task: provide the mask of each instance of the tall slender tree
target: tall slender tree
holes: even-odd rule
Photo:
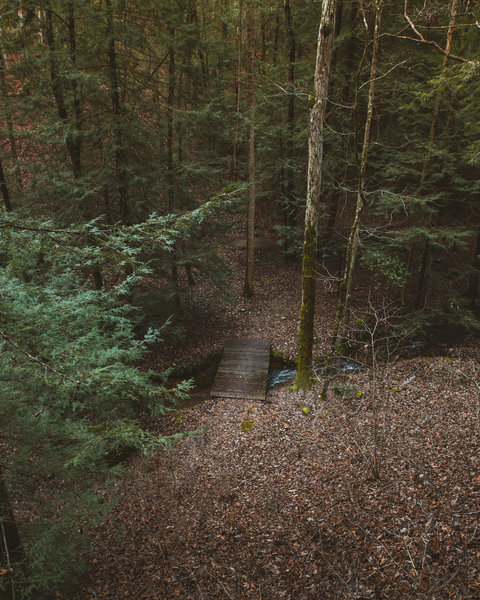
[[[18,156],[17,145],[14,131],[11,105],[9,95],[9,91],[7,83],[7,67],[3,51],[0,47],[0,89],[2,96],[2,103],[4,108],[7,127],[7,131],[12,159],[14,166],[15,175],[17,187],[17,191],[20,192],[22,188],[22,175]]]
[[[254,258],[255,236],[255,205],[256,201],[255,162],[255,33],[254,28],[255,22],[253,0],[247,0],[246,11],[246,16],[248,67],[248,80],[247,91],[248,113],[247,156],[248,205],[247,220],[247,250],[245,280],[243,293],[245,297],[250,298],[254,295]]]
[[[295,213],[296,205],[294,197],[295,195],[295,173],[293,164],[294,156],[295,114],[295,72],[296,50],[296,42],[292,19],[290,0],[284,0],[284,8],[285,24],[287,33],[288,53],[288,81],[289,87],[287,119],[287,145],[286,202],[285,211],[286,215],[285,226],[295,225]]]
[[[366,201],[366,174],[374,107],[379,47],[381,18],[384,4],[384,0],[375,0],[375,14],[372,44],[372,51],[366,114],[362,147],[358,165],[358,174],[355,215],[348,239],[344,275],[339,291],[341,319],[340,334],[341,341],[346,338],[349,323],[354,270],[359,244],[359,230],[361,217]],[[355,104],[358,105],[358,99]]]
[[[427,151],[423,162],[419,185],[418,194],[422,194],[426,180],[436,134],[442,100],[445,92],[445,84],[443,81],[437,94],[433,110],[433,114],[428,137],[428,142]],[[414,308],[418,310],[420,306],[427,276],[427,268],[429,263],[431,251],[431,238],[426,234],[424,241],[420,270],[417,285]],[[442,62],[442,79],[447,68],[451,52],[459,0],[452,0],[450,11],[450,18],[448,26],[445,47]]]
[[[309,152],[308,161],[306,210],[302,268],[302,300],[300,320],[298,370],[297,368],[296,385],[302,389],[309,390],[313,383],[313,347],[316,292],[316,264],[319,212],[321,197],[322,169],[323,164],[324,124],[327,106],[331,56],[332,56],[335,26],[336,0],[323,0],[318,36],[314,85],[309,121],[309,135],[308,140]]]
[[[375,0],[375,16],[372,43],[372,49],[367,106],[361,154],[358,160],[358,173],[355,214],[348,238],[343,278],[340,284],[334,328],[331,338],[329,357],[321,393],[322,399],[326,398],[329,383],[330,363],[337,347],[339,335],[341,344],[346,340],[350,316],[351,300],[354,272],[359,243],[359,235],[360,221],[366,202],[366,173],[374,106],[380,34],[381,17],[385,0]],[[359,88],[357,84],[356,93],[355,109],[358,105],[358,94]],[[367,25],[367,18],[363,20]]]
[[[129,219],[130,209],[128,199],[127,163],[125,153],[125,143],[123,138],[122,109],[119,84],[115,30],[115,15],[112,0],[105,0],[106,32],[106,36],[108,43],[108,61],[109,83],[112,110],[113,124],[113,134],[115,173],[115,196],[117,197],[120,215],[123,223],[127,223]]]
[[[49,66],[52,92],[56,103],[58,114],[66,129],[65,143],[71,162],[74,178],[77,179],[81,176],[81,163],[80,154],[79,137],[72,134],[72,128],[67,108],[64,80],[57,59],[57,52],[54,29],[53,12],[50,1],[47,1],[45,11],[45,36],[48,47],[49,59]],[[71,23],[72,28],[74,23]]]
[[[236,66],[235,83],[235,122],[232,155],[232,179],[236,181],[238,174],[238,149],[240,125],[241,84],[242,80],[242,63],[243,41],[243,0],[239,0],[238,7],[238,17],[236,43],[237,45]]]

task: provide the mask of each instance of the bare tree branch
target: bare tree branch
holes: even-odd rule
[[[400,39],[407,39],[407,40],[432,46],[439,52],[446,57],[461,63],[470,63],[479,64],[480,61],[476,60],[471,60],[464,57],[453,54],[450,51],[443,48],[435,41],[426,39],[409,16],[408,11],[408,0],[405,0],[404,7],[404,17],[410,27],[417,37],[413,38],[409,36],[397,35],[396,37]]]

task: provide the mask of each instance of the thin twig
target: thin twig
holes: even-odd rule
[[[7,565],[7,569],[10,574],[14,573],[10,561],[10,557],[3,521],[0,525],[2,533],[2,537]],[[14,583],[12,575],[10,578],[11,584],[12,600],[15,600],[16,597]]]
[[[416,568],[412,557],[406,542],[404,538],[403,542],[413,568],[415,575],[418,576],[418,572]]]
[[[49,370],[65,379],[70,381],[75,384],[79,384],[79,381],[57,370],[41,360],[39,358],[32,355],[28,352],[22,348],[14,341],[4,332],[0,330],[0,336],[11,345],[34,362],[40,365],[45,368],[46,372]]]

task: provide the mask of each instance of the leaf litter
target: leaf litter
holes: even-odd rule
[[[268,391],[267,403],[232,399],[208,399],[178,416],[174,413],[150,423],[160,434],[201,431],[198,435],[179,441],[173,451],[158,450],[155,459],[139,456],[131,460],[129,475],[116,483],[116,491],[123,499],[90,535],[95,549],[88,578],[74,599],[137,600],[205,599],[274,600],[363,599],[408,600],[476,599],[480,597],[480,485],[479,440],[480,395],[477,345],[465,343],[446,350],[445,356],[417,357],[377,368],[374,385],[369,369],[341,375],[341,384],[325,403],[319,399],[319,385],[308,394],[281,387]],[[300,297],[298,265],[286,265],[275,257],[258,261],[256,298],[222,305],[209,288],[196,288],[196,301],[190,307],[199,327],[178,351],[177,360],[200,358],[232,337],[272,337],[274,347],[288,357],[295,358]],[[335,296],[321,289],[317,300],[317,352],[327,349]],[[242,259],[234,269],[234,291],[241,291]]]

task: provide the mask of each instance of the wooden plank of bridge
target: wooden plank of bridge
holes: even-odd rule
[[[225,346],[224,350],[211,393],[211,396],[260,400],[265,400],[270,356],[270,349],[271,341],[266,339],[235,339],[229,341]]]

